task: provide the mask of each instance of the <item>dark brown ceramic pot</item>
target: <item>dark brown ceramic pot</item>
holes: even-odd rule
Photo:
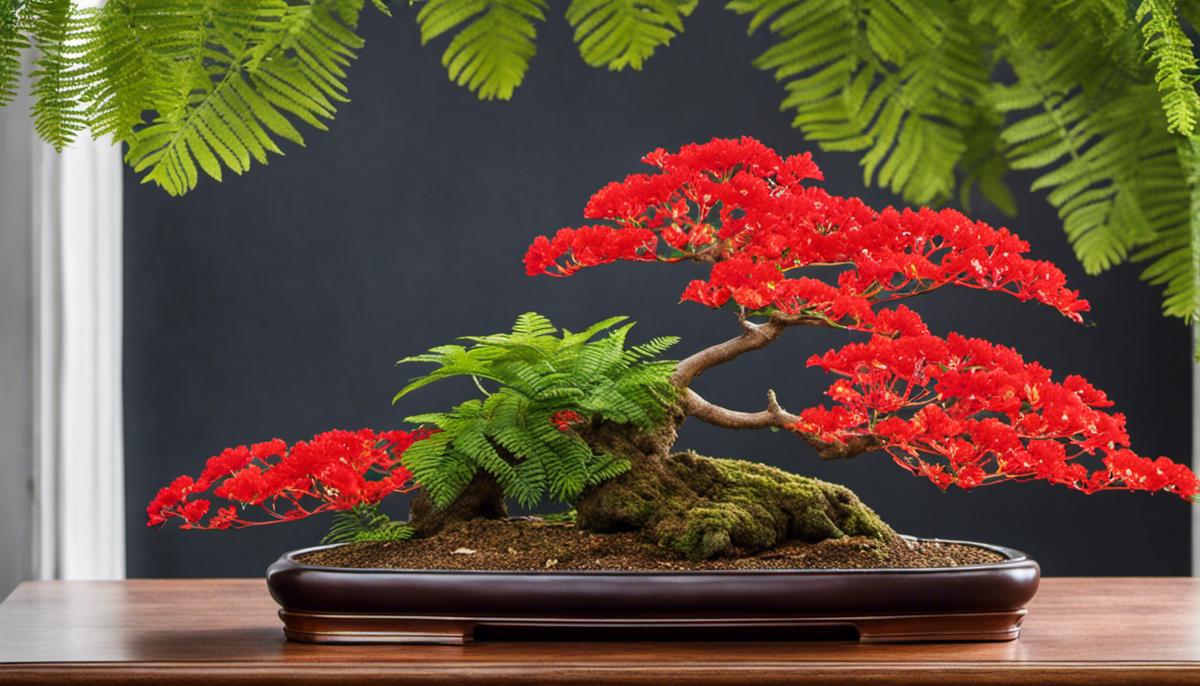
[[[1017,639],[1027,603],[1038,589],[1039,565],[1023,553],[1005,547],[968,543],[1000,553],[1005,559],[997,563],[959,567],[912,569],[787,570],[733,570],[660,572],[546,571],[455,571],[335,568],[306,565],[295,558],[317,547],[285,554],[266,573],[271,594],[279,604],[286,635],[290,640],[325,643],[462,643],[472,640],[477,628],[513,628],[566,627],[634,631],[655,630],[665,637],[703,629],[847,629],[868,642],[931,641],[1001,641]]]

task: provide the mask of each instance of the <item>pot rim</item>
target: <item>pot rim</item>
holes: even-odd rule
[[[376,575],[426,575],[430,574],[462,576],[602,577],[607,576],[633,577],[696,576],[826,575],[831,574],[937,574],[986,571],[1037,563],[1025,553],[1009,547],[972,541],[900,535],[907,540],[966,545],[982,548],[1004,556],[1004,560],[998,562],[948,567],[908,568],[833,568],[711,569],[689,570],[516,570],[409,568],[368,568],[340,567],[308,564],[297,560],[297,556],[351,544],[345,543],[313,546],[284,553],[268,570],[269,574],[287,568],[329,574]]]

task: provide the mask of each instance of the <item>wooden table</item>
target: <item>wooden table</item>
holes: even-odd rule
[[[0,684],[252,684],[485,684],[633,683],[638,684],[930,683],[1111,684],[1200,684],[1200,579],[1160,578],[1048,578],[1031,606],[1022,640],[1007,643],[875,645],[840,642],[576,642],[485,641],[464,646],[315,646],[285,642],[263,580],[150,580],[115,582],[35,582],[22,585],[0,607]]]

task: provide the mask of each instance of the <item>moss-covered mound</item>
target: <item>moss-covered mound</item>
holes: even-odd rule
[[[864,536],[887,542],[897,534],[847,488],[749,461],[704,457],[688,451],[657,459],[597,487],[582,499],[578,507],[578,526],[594,532],[636,531],[663,548],[693,560],[756,552],[789,541],[815,542],[847,536]]]

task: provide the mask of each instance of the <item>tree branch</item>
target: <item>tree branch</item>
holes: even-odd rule
[[[754,429],[771,428],[791,430],[812,446],[823,460],[846,459],[880,447],[880,442],[875,437],[854,437],[845,442],[826,442],[815,434],[795,430],[794,425],[801,419],[781,407],[773,390],[767,390],[767,409],[757,412],[744,412],[732,410],[709,402],[689,387],[683,391],[682,405],[686,414],[716,426],[732,429]]]
[[[694,378],[701,375],[707,369],[732,360],[746,352],[764,347],[776,339],[785,328],[798,325],[827,326],[827,322],[819,318],[796,315],[775,315],[763,324],[756,324],[747,320],[742,320],[743,333],[737,337],[702,350],[682,360],[677,366],[670,380],[678,389],[687,389]]]
[[[725,428],[736,429],[789,428],[801,418],[782,409],[775,398],[774,391],[768,391],[768,405],[766,410],[751,413],[732,410],[710,403],[692,389],[686,389],[683,398],[684,409],[687,414],[708,423]]]
[[[829,326],[828,322],[820,318],[797,315],[776,315],[763,324],[742,320],[743,333],[737,337],[702,350],[682,360],[677,366],[671,377],[671,383],[682,391],[682,408],[687,415],[716,426],[732,429],[754,429],[771,428],[793,430],[800,417],[782,409],[773,390],[767,390],[767,409],[757,412],[744,412],[732,410],[709,402],[689,387],[692,380],[711,367],[733,360],[744,353],[764,347],[774,341],[785,328],[798,325],[817,326]],[[798,435],[811,445],[823,459],[835,459],[848,458],[879,447],[879,441],[873,437],[855,437],[846,442],[829,442],[821,440],[816,434],[796,431]]]

